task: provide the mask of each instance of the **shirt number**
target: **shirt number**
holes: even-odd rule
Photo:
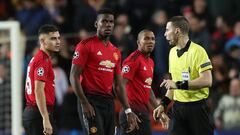
[[[28,67],[27,72],[26,82],[25,86],[26,92],[28,95],[32,94],[32,89],[31,82],[31,78],[29,77],[30,67]]]

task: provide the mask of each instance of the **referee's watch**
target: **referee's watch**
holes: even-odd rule
[[[179,89],[188,90],[189,88],[188,81],[177,81],[176,83],[177,89]]]

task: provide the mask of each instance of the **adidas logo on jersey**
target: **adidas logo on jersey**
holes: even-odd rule
[[[101,51],[98,51],[97,55],[102,55]]]

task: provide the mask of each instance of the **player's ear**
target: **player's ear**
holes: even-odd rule
[[[97,21],[95,21],[95,25],[94,23],[95,28],[97,28]]]
[[[140,43],[139,39],[138,41],[137,39],[137,45],[141,44]]]
[[[180,33],[180,29],[178,28],[176,28],[175,33],[177,35],[181,34]]]
[[[44,44],[44,39],[43,35],[40,35],[39,38],[39,44]]]

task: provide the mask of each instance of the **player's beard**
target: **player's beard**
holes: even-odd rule
[[[169,44],[172,46],[176,46],[178,42],[179,39],[178,36],[175,35],[173,38],[172,43],[170,40]]]

